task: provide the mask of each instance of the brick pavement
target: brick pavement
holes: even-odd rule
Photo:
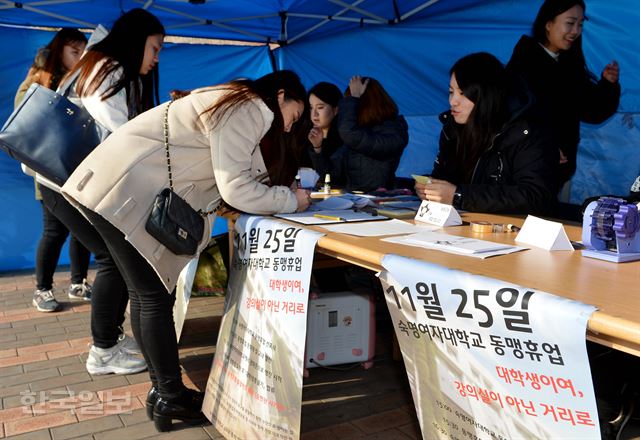
[[[69,273],[61,270],[55,275],[56,297],[65,307],[60,313],[39,313],[30,305],[35,282],[33,273],[0,274],[0,438],[45,440],[86,439],[93,440],[159,438],[184,439],[219,439],[223,437],[211,426],[193,427],[178,425],[169,433],[159,435],[145,415],[144,399],[150,385],[147,374],[90,376],[84,366],[89,347],[90,304],[71,302],[66,297]],[[303,440],[366,439],[417,439],[421,437],[402,363],[391,361],[389,337],[379,337],[378,360],[370,370],[355,368],[347,371],[311,370],[310,377],[304,380],[301,432]],[[222,298],[192,298],[180,346],[180,354],[184,380],[188,386],[204,389],[213,356],[223,303]]]

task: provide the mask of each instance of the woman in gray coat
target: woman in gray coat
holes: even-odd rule
[[[279,71],[255,80],[237,80],[224,85],[196,90],[187,96],[145,112],[116,131],[84,160],[62,188],[64,195],[83,212],[104,239],[129,288],[133,332],[147,363],[152,383],[147,400],[147,410],[159,431],[170,431],[172,418],[195,424],[204,420],[201,410],[203,394],[186,388],[182,381],[172,313],[177,275],[194,256],[176,255],[150,235],[145,227],[156,195],[169,185],[165,144],[165,117],[168,128],[168,138],[174,191],[196,210],[213,212],[222,200],[239,210],[257,214],[270,214],[306,210],[310,201],[308,191],[269,185],[267,170],[258,145],[263,138],[275,138],[290,130],[303,112],[306,92],[297,75],[289,71]],[[208,215],[197,253],[207,245],[214,215]]]

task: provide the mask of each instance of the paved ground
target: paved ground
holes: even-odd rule
[[[50,314],[38,312],[30,304],[35,283],[33,273],[0,274],[0,438],[49,440],[72,439],[139,439],[149,437],[179,439],[217,439],[222,437],[212,426],[194,427],[179,425],[170,433],[158,435],[143,411],[144,397],[150,385],[147,374],[95,376],[88,375],[84,365],[89,347],[90,305],[68,301],[66,296],[69,274],[63,271],[56,274],[57,298],[64,303],[63,311]],[[391,360],[391,334],[389,329],[379,328],[376,361],[373,368],[365,370],[359,367],[344,371],[314,369],[304,383],[301,429],[303,440],[368,439],[419,439],[420,435],[414,408],[402,363]],[[223,302],[218,298],[194,298],[190,305],[180,346],[180,354],[185,384],[204,389],[213,355]]]

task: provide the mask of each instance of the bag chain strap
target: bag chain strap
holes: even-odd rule
[[[164,143],[166,152],[167,166],[169,178],[169,188],[173,193],[173,185],[171,165],[169,147],[169,127],[168,120],[169,108],[173,102],[173,100],[168,102],[164,112],[163,124],[164,138]],[[201,209],[197,211],[201,216],[205,217],[214,213],[217,209],[217,207],[209,211],[205,212]]]

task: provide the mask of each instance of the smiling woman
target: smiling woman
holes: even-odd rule
[[[580,122],[602,123],[617,110],[620,97],[619,70],[617,62],[613,61],[605,66],[599,79],[588,70],[582,49],[582,29],[585,18],[586,6],[584,0],[546,0],[540,8],[533,25],[532,37],[523,35],[515,47],[507,68],[522,77],[535,97],[534,114],[550,135],[550,146],[557,158],[554,168],[558,190],[572,177],[576,169],[578,144],[580,137]],[[566,187],[560,197],[566,199],[569,191]]]

